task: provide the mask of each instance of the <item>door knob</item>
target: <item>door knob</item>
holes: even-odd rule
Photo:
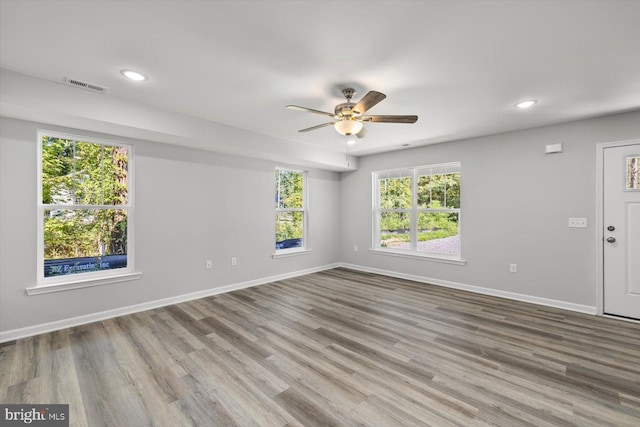
[[[611,225],[607,227],[607,230],[612,232],[613,231],[615,230],[615,227]]]
[[[613,237],[609,237],[605,240],[607,240],[607,242],[612,243],[616,242],[616,239]]]

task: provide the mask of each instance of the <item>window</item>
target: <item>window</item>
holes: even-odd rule
[[[39,236],[38,285],[50,285],[119,276],[133,272],[133,262],[130,249],[132,233],[132,202],[131,169],[132,147],[128,145],[48,132],[38,132],[39,152],[38,230]]]
[[[377,172],[373,174],[374,191],[373,246],[375,250],[416,255],[456,259],[460,259],[460,162],[451,163]]]
[[[298,251],[306,249],[306,225],[307,221],[306,182],[306,172],[281,169],[276,169],[275,176],[275,206],[276,210],[275,245],[276,252],[279,253],[286,251]]]
[[[640,157],[636,156],[631,157],[627,157],[627,170],[626,189],[631,190],[635,190],[640,189]]]

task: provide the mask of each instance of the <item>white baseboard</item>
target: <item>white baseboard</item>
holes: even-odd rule
[[[461,290],[519,301],[584,313],[594,315],[596,315],[596,307],[572,303],[563,301],[544,298],[511,292],[443,280],[380,269],[346,263],[340,263],[340,267],[392,277],[404,279],[446,287]]]
[[[327,265],[311,268],[224,286],[147,302],[95,313],[12,330],[0,332],[0,343],[76,326],[143,311],[220,294],[264,284],[296,277],[339,267],[339,262]]]
[[[152,301],[100,312],[17,329],[0,332],[0,343],[76,326],[143,311],[242,289],[340,267],[392,277],[404,279],[493,296],[594,315],[596,314],[596,307],[504,291],[438,279],[346,263],[336,263],[253,280]]]

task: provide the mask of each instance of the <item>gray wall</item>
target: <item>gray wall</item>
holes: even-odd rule
[[[361,158],[358,171],[341,173],[342,261],[367,268],[374,268],[501,291],[595,307],[595,162],[597,143],[640,138],[640,111],[436,145],[422,147]],[[468,263],[462,266],[373,254],[366,250],[371,247],[372,219],[371,209],[372,171],[408,166],[415,166],[460,160],[462,164],[462,256]],[[588,229],[568,229],[568,217],[587,217]],[[563,143],[563,154],[544,155],[545,144]],[[509,263],[517,263],[518,273],[509,273]],[[353,251],[354,244],[360,248],[358,252]]]
[[[119,138],[112,139],[133,143],[135,151],[136,240],[135,244],[136,270],[144,273],[141,280],[27,297],[25,288],[36,285],[36,128],[56,130],[68,133],[109,138],[105,135],[5,118],[0,118],[0,331],[11,330],[243,282],[328,265],[339,261],[339,252],[335,247],[339,237],[339,174],[331,172],[309,169],[309,244],[312,254],[272,260],[274,233],[274,170],[276,166],[296,166],[242,158],[162,144]],[[205,270],[205,259],[213,259],[214,269]],[[231,267],[231,256],[238,257],[238,265]]]
[[[196,292],[231,284],[328,265],[340,261],[350,264],[595,307],[595,143],[640,138],[640,111],[623,114],[364,157],[358,171],[340,174],[310,169],[310,255],[272,260],[273,234],[273,171],[277,164],[143,141],[132,141],[136,151],[136,269],[144,274],[141,280],[29,297],[24,289],[36,284],[36,128],[101,137],[109,136],[4,118],[0,119],[0,332]],[[461,266],[371,254],[367,250],[371,245],[371,171],[451,161],[462,161],[462,252],[468,264]],[[590,221],[588,229],[568,229],[568,217],[585,217]],[[564,154],[544,156],[544,144],[563,142]],[[215,261],[213,270],[203,268],[206,258]],[[509,273],[509,263],[518,263],[518,273]],[[231,256],[238,256],[238,266],[230,266]]]

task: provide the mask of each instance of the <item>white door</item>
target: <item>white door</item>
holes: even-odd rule
[[[604,222],[603,238],[604,270],[604,313],[636,319],[640,320],[640,177],[638,171],[640,167],[640,144],[604,148],[604,180],[603,184]]]

